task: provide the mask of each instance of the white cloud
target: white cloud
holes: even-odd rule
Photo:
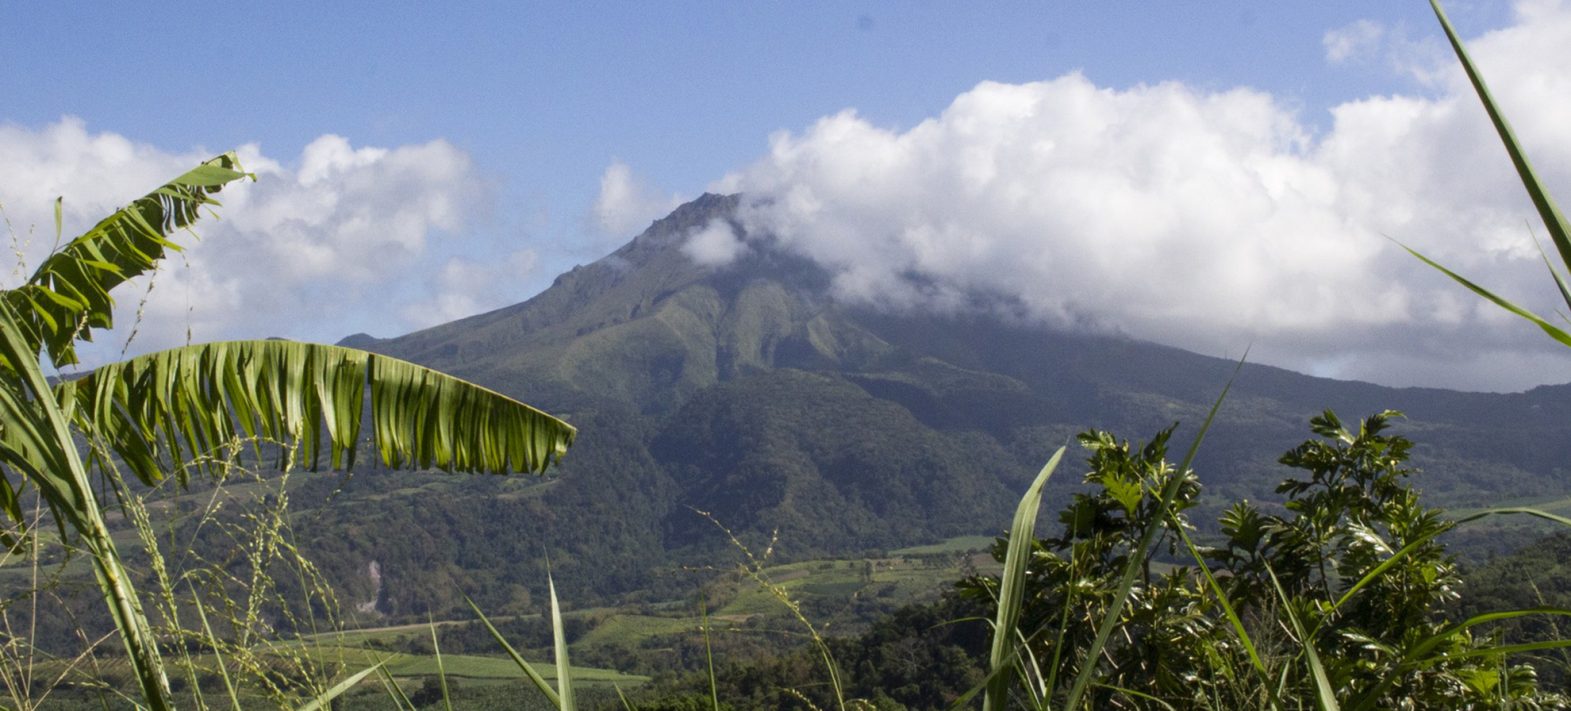
[[[514,252],[499,260],[474,261],[458,257],[451,258],[433,278],[429,297],[426,301],[406,307],[402,312],[405,321],[417,328],[430,327],[517,302],[526,296],[516,287],[534,272],[538,264],[538,255],[532,250],[526,249]]]
[[[1433,66],[1439,95],[1374,97],[1337,106],[1330,129],[1318,136],[1283,102],[1253,90],[1207,91],[1172,82],[1108,90],[1077,74],[1029,84],[983,83],[961,95],[940,115],[902,132],[881,128],[850,111],[823,118],[803,133],[775,135],[768,156],[720,183],[746,193],[748,239],[770,238],[831,268],[838,296],[898,308],[940,310],[967,308],[985,294],[1046,322],[1122,332],[1207,353],[1236,352],[1249,341],[1264,362],[1392,383],[1511,389],[1571,377],[1570,361],[1529,325],[1503,316],[1386,240],[1396,238],[1537,309],[1552,310],[1554,297],[1524,222],[1534,215],[1487,120],[1454,66]],[[1470,43],[1541,172],[1562,195],[1571,195],[1571,72],[1571,14],[1558,3],[1523,4],[1519,24]],[[1525,366],[1509,368],[1458,354],[1470,348]]]
[[[1385,34],[1385,26],[1370,20],[1362,19],[1341,27],[1326,32],[1322,39],[1327,61],[1334,63],[1342,63],[1352,59],[1368,58],[1376,53]]]
[[[619,244],[646,228],[650,222],[664,216],[682,202],[680,196],[662,194],[636,176],[628,165],[620,161],[613,161],[602,174],[599,193],[592,209],[593,225]]]
[[[247,246],[293,279],[330,278],[356,283],[376,282],[406,269],[425,250],[427,237],[434,233],[452,233],[463,225],[467,213],[479,207],[475,198],[485,188],[475,176],[467,155],[443,141],[393,149],[352,147],[343,137],[326,134],[307,145],[301,153],[298,170],[292,172],[275,166],[243,191],[224,214]]]
[[[737,234],[730,223],[724,220],[715,220],[700,229],[695,230],[686,239],[680,249],[696,263],[711,267],[723,267],[733,262],[747,251],[747,246]]]
[[[325,135],[309,143],[294,160],[277,160],[253,144],[237,149],[244,166],[258,176],[255,183],[231,184],[218,197],[224,205],[195,227],[200,237],[176,238],[188,248],[165,262],[151,288],[130,284],[117,292],[117,324],[133,321],[143,292],[147,295],[135,351],[178,345],[190,334],[197,340],[276,336],[329,341],[383,320],[411,298],[408,275],[431,253],[434,241],[449,242],[462,234],[474,214],[486,211],[488,187],[476,175],[468,155],[443,141],[389,148],[354,147],[341,136]],[[27,260],[35,265],[53,243],[52,200],[63,194],[66,238],[80,233],[101,217],[211,156],[209,151],[169,152],[108,132],[91,133],[80,119],[66,118],[37,130],[0,124],[0,198],[20,238],[32,237]],[[129,329],[121,326],[108,340],[124,339]],[[118,345],[106,348],[101,357],[118,355]]]

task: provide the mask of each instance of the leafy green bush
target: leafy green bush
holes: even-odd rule
[[[1423,507],[1405,464],[1412,443],[1386,432],[1395,411],[1373,415],[1351,430],[1329,411],[1311,420],[1316,437],[1281,456],[1281,463],[1300,472],[1277,487],[1287,501],[1275,512],[1241,501],[1221,516],[1222,544],[1208,549],[1193,545],[1185,515],[1202,491],[1194,472],[1166,462],[1169,429],[1138,447],[1099,430],[1079,436],[1089,453],[1088,492],[1079,494],[1060,512],[1061,534],[1034,541],[1025,568],[1025,591],[1016,629],[1003,631],[1025,642],[1011,672],[1021,680],[1012,693],[1017,703],[1055,707],[1069,680],[1085,675],[1093,681],[1083,700],[1092,708],[1250,708],[1307,706],[1369,708],[1516,708],[1563,705],[1565,697],[1539,689],[1533,667],[1510,662],[1512,649],[1473,631],[1493,619],[1571,615],[1552,608],[1482,614],[1462,621],[1449,618],[1459,597],[1460,575],[1438,537],[1454,525],[1437,510]],[[990,601],[1000,598],[1000,578],[976,575],[960,584],[971,597]],[[1096,653],[1092,644],[1108,615],[1117,615],[1114,635]],[[1119,578],[1133,555],[1141,569],[1134,585],[1122,590]],[[1141,532],[1153,521],[1159,527],[1151,545],[1141,545]],[[993,554],[1004,563],[1007,540],[1000,540]],[[1162,562],[1187,554],[1186,566]],[[1163,491],[1176,491],[1168,506],[1161,504]]]

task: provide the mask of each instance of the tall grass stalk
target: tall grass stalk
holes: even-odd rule
[[[720,704],[718,698],[718,686],[715,673],[713,653],[710,636],[710,625],[707,606],[707,601],[701,598],[699,602],[700,608],[700,627],[704,643],[707,680],[712,711],[720,711]]]
[[[153,519],[151,501],[169,487],[136,492],[121,478],[112,458],[97,450],[105,461],[98,465],[144,556],[146,574],[151,580],[148,611],[152,630],[159,642],[176,651],[169,661],[170,671],[184,676],[193,708],[211,708],[203,692],[203,675],[213,675],[222,681],[225,707],[235,709],[253,707],[260,693],[283,709],[302,703],[322,706],[366,677],[362,672],[350,676],[354,683],[333,682],[334,669],[303,640],[302,632],[338,629],[336,596],[313,564],[294,546],[289,518],[289,473],[269,475],[246,466],[240,461],[248,446],[237,438],[197,465],[217,472],[204,504],[189,514],[170,516],[162,533]],[[217,561],[204,558],[201,551],[213,551],[211,540],[229,542]],[[266,497],[256,492],[228,493],[234,484],[265,485]],[[293,591],[279,586],[285,575],[299,584]],[[159,502],[160,509],[177,511],[169,502]],[[194,616],[195,628],[183,623],[188,616]],[[205,536],[208,544],[196,543]]]
[[[433,652],[436,660],[441,697],[445,711],[452,711],[449,686],[441,651],[436,627],[433,620],[428,617],[428,622],[430,630]]]
[[[243,711],[234,682],[229,673],[221,646],[214,644],[212,648],[215,659],[215,668],[223,683],[227,694],[231,702],[231,708],[235,711]],[[194,603],[193,607],[201,621],[203,633],[208,640],[217,639],[210,624],[200,597],[197,592],[192,582],[191,585],[191,596]]]
[[[312,563],[290,542],[288,469],[272,478],[240,464],[248,446],[236,439],[223,448],[223,457],[202,463],[221,472],[203,510],[192,520],[169,522],[168,548],[182,553],[169,560],[160,551],[143,496],[125,492],[123,505],[130,511],[154,573],[156,610],[168,635],[181,642],[179,665],[191,680],[198,708],[207,707],[200,695],[198,672],[217,673],[223,678],[231,706],[242,706],[238,685],[264,690],[279,706],[293,705],[298,698],[321,699],[331,691],[332,668],[300,640],[305,634],[338,628],[336,596]],[[195,542],[206,531],[217,532],[239,553],[243,566],[200,558]],[[269,495],[251,498],[251,506],[224,493],[233,483],[264,483]],[[199,663],[183,650],[191,646],[212,649],[215,670]],[[202,627],[190,630],[180,623],[182,608],[195,609]],[[299,587],[286,593],[281,575],[291,577]],[[176,592],[190,590],[189,604]],[[319,607],[329,616],[319,620]]]
[[[39,708],[63,681],[72,676],[88,659],[96,666],[96,644],[89,644],[75,657],[63,660],[41,651],[35,644],[41,602],[53,594],[70,559],[66,558],[46,573],[42,560],[46,541],[40,538],[41,525],[46,523],[41,501],[36,501],[28,521],[0,529],[0,567],[12,565],[18,556],[25,556],[29,585],[20,595],[0,601],[0,681],[13,708],[20,710]],[[26,607],[19,621],[13,617],[11,607],[22,602]],[[44,663],[60,667],[51,674],[45,672]],[[26,629],[18,630],[17,624],[25,624]]]
[[[708,512],[694,510],[697,514],[707,519],[724,533],[734,548],[743,554],[744,560],[738,564],[738,571],[767,592],[786,608],[797,622],[805,628],[828,678],[836,708],[842,711],[852,707],[861,708],[867,706],[864,701],[853,699],[848,706],[839,667],[827,642],[818,629],[803,613],[800,605],[783,586],[770,580],[766,572],[767,562],[772,555],[778,536],[778,530],[772,533],[770,542],[760,558],[729,529]],[[786,689],[790,692],[812,705],[801,692],[793,689]]]
[[[633,705],[621,688],[619,684],[612,683],[612,685],[619,702],[621,705],[624,711],[634,711]]]

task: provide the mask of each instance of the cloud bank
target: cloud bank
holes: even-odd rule
[[[1255,359],[1308,372],[1395,384],[1506,390],[1571,379],[1570,357],[1525,323],[1504,315],[1404,253],[1390,238],[1401,241],[1538,310],[1552,311],[1554,294],[1525,221],[1534,215],[1476,98],[1454,66],[1422,67],[1430,94],[1371,97],[1335,106],[1329,129],[1318,135],[1284,100],[1248,88],[1214,92],[1172,82],[1119,88],[1100,87],[1078,73],[1029,84],[982,83],[956,98],[941,114],[906,130],[879,127],[852,110],[825,117],[801,133],[777,133],[767,156],[713,187],[745,192],[747,240],[769,239],[829,267],[838,297],[891,308],[945,311],[974,307],[979,297],[1048,324],[1123,333],[1211,354],[1238,353],[1253,342]],[[1473,51],[1551,188],[1571,197],[1571,16],[1561,3],[1543,2],[1519,6],[1517,24],[1471,41]],[[1330,61],[1371,52],[1381,33],[1356,25],[1325,40]],[[695,258],[717,255],[690,245]]]
[[[219,195],[218,219],[204,219],[195,226],[198,236],[177,238],[188,249],[166,260],[155,278],[117,290],[117,327],[89,357],[115,358],[132,322],[142,315],[133,353],[204,340],[277,336],[330,341],[366,327],[366,316],[402,314],[405,326],[421,327],[507,302],[494,278],[532,270],[533,252],[522,251],[483,267],[454,256],[433,279],[410,278],[435,251],[448,252],[488,209],[488,186],[478,176],[467,154],[442,140],[391,148],[354,147],[345,138],[325,134],[305,146],[298,156],[280,161],[251,144],[237,149],[244,167],[257,175],[256,183],[232,184]],[[65,239],[80,233],[101,217],[211,156],[207,152],[170,153],[109,132],[91,132],[80,119],[66,118],[37,130],[0,124],[0,198],[28,265],[36,265],[54,243],[52,207],[55,196],[64,196]],[[5,285],[16,285],[26,272],[7,269]]]

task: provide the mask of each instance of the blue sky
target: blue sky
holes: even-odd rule
[[[1431,277],[1391,260],[1381,234],[1422,245],[1547,310],[1541,272],[1532,272],[1519,197],[1500,187],[1503,161],[1462,172],[1490,180],[1476,185],[1446,172],[1447,161],[1425,161],[1412,212],[1476,199],[1481,207],[1453,220],[1375,220],[1346,195],[1287,205],[1307,185],[1357,185],[1401,156],[1424,155],[1425,130],[1453,142],[1470,123],[1427,3],[1006,3],[977,8],[925,3],[229,3],[175,10],[92,3],[11,6],[0,36],[0,136],[0,200],[17,231],[48,224],[47,200],[64,193],[77,228],[203,155],[244,146],[261,178],[195,250],[149,298],[150,323],[133,351],[179,343],[188,327],[200,339],[278,335],[329,342],[357,330],[385,336],[528,298],[566,268],[602,256],[674,203],[711,189],[814,196],[812,214],[755,214],[756,225],[841,273],[841,295],[899,308],[946,308],[953,294],[910,294],[866,262],[904,263],[952,287],[1017,295],[1046,322],[1089,325],[1223,356],[1252,342],[1267,361],[1317,373],[1397,384],[1509,389],[1571,379],[1565,358],[1519,326],[1480,310],[1432,280],[1389,292],[1381,281]],[[1029,103],[1035,116],[1072,99],[1152,113],[1121,124],[1136,138],[1194,107],[1193,139],[1174,131],[1174,145],[1207,145],[1215,125],[1259,141],[1236,147],[1241,165],[1290,187],[1268,191],[1256,225],[1183,206],[1201,198],[1218,211],[1233,201],[1227,182],[1154,184],[1141,175],[1125,194],[1149,200],[1109,201],[1069,220],[974,199],[922,224],[909,209],[946,189],[898,174],[869,172],[880,188],[849,196],[827,192],[844,181],[810,156],[830,145],[862,167],[884,155],[915,172],[970,171],[956,162],[916,156],[982,150],[1004,153],[1084,135],[1039,123],[995,123],[1003,106]],[[1162,273],[1189,254],[1237,253],[1237,296],[1200,295],[1192,308],[1168,308],[1192,289],[1175,276],[1162,293],[1074,285],[1075,299],[1036,286],[1053,267],[1010,273],[989,266],[1016,250],[1034,251],[1026,234],[1139,235],[1129,265]],[[1536,2],[1451,2],[1452,20],[1506,70],[1530,62],[1550,78],[1571,76],[1571,55],[1524,48],[1555,46],[1567,8]],[[1172,223],[1243,235],[1285,224],[1366,225],[1355,241],[1292,257],[1199,238],[1181,229],[1117,221],[1170,199]],[[1565,102],[1527,99],[1513,106],[1530,144],[1543,143],[1549,179],[1563,183]],[[1217,304],[1253,298],[1248,286],[1288,277],[1308,284],[1322,272],[1294,268],[1292,259],[1327,261],[1338,278],[1245,313],[1227,314]],[[985,180],[1000,190],[1061,179],[1055,168],[1090,170],[1082,162],[996,163]],[[1435,150],[1486,161],[1492,135]],[[1393,306],[1349,315],[1339,295],[1347,290]],[[1407,150],[1382,159],[1365,147],[1383,129]],[[1142,170],[1108,140],[1112,179]],[[934,235],[988,258],[972,264],[925,241]],[[1502,97],[1536,96],[1530,76],[1503,79]],[[1371,99],[1360,119],[1337,122],[1332,109]],[[1012,135],[978,140],[965,127],[975,123]],[[846,224],[870,225],[888,239],[846,234]],[[1056,249],[1092,254],[1099,245],[1059,241]],[[1491,236],[1484,257],[1469,256],[1481,229]],[[1460,223],[1456,236],[1440,235],[1435,225]]]

